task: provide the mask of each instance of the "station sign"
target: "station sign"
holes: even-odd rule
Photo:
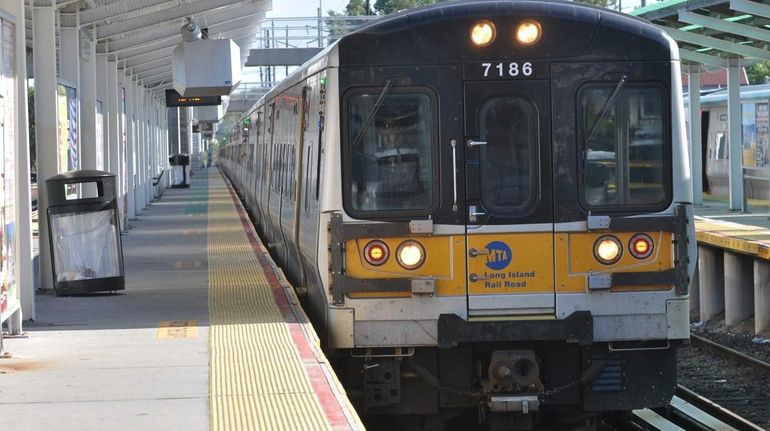
[[[217,106],[221,104],[221,96],[192,96],[186,97],[181,95],[173,89],[169,89],[165,90],[166,104],[167,107],[183,107],[206,106]]]

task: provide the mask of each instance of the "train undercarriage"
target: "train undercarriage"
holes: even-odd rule
[[[676,387],[676,349],[667,342],[604,343],[591,341],[590,313],[579,312],[562,321],[526,321],[467,323],[455,316],[441,315],[439,347],[378,348],[339,350],[330,355],[334,360],[336,371],[358,411],[365,416],[368,428],[381,429],[466,429],[470,427],[493,430],[572,429],[591,429],[599,415],[603,413],[667,405]],[[490,341],[467,341],[476,331],[477,336]],[[510,340],[500,341],[508,335]]]

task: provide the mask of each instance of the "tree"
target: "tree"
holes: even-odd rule
[[[446,0],[376,0],[374,4],[374,8],[377,13],[381,15],[385,15],[396,12],[401,10],[408,9],[424,5],[439,3]]]
[[[770,77],[770,62],[764,61],[766,62],[760,62],[745,68],[749,83],[750,84],[764,84],[766,79],[766,78]]]

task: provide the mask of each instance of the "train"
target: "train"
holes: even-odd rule
[[[696,262],[691,185],[677,44],[664,32],[640,19],[575,2],[487,1],[444,2],[381,17],[340,38],[277,85],[246,113],[218,153],[218,164],[250,213],[256,230],[300,296],[327,354],[356,409],[366,418],[400,418],[420,429],[446,429],[462,417],[491,430],[592,427],[607,415],[622,415],[634,408],[666,406],[676,387],[676,350],[689,340],[689,288]]]
[[[770,155],[770,84],[742,86],[740,90],[742,135],[741,150],[745,194],[747,198],[767,200],[770,196],[768,192]],[[727,89],[721,89],[701,96],[701,129],[702,173],[703,190],[714,197],[727,197],[729,193],[729,171]]]

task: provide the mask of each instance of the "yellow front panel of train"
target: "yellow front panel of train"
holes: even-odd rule
[[[552,293],[554,284],[553,263],[553,235],[550,231],[543,233],[497,233],[468,235],[468,272],[469,276],[468,289],[469,295],[540,293]]]
[[[457,296],[466,294],[465,279],[465,237],[461,235],[439,235],[435,236],[418,236],[406,238],[364,238],[346,241],[346,275],[353,278],[362,279],[410,278],[432,278],[436,281],[436,296]],[[425,248],[425,259],[423,264],[418,268],[411,270],[402,267],[397,263],[396,253],[400,244],[409,240],[417,241]],[[379,265],[373,265],[367,262],[364,256],[364,251],[367,244],[374,240],[381,241],[387,245],[389,255],[385,262]],[[411,296],[411,292],[396,293],[392,292],[351,293],[351,297],[376,297]]]
[[[557,233],[555,238],[556,250],[555,256],[556,266],[557,293],[581,293],[587,291],[587,278],[589,274],[607,274],[623,272],[645,272],[664,271],[674,267],[672,234],[665,232],[645,232],[653,241],[654,247],[652,253],[647,258],[637,259],[629,252],[629,241],[636,233],[609,233],[618,239],[623,246],[621,258],[613,265],[606,265],[599,262],[594,255],[593,248],[597,239],[607,234],[605,233],[583,232],[579,233]],[[613,287],[610,291],[623,291],[666,290],[671,289],[672,285],[641,286]]]

